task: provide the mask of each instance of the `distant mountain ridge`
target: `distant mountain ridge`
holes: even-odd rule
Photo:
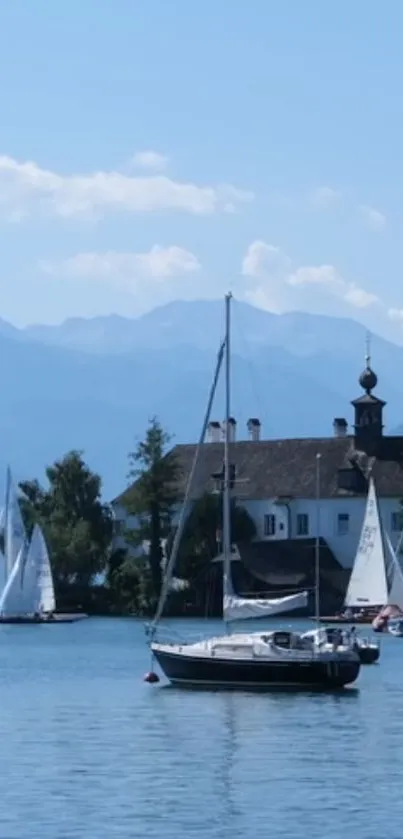
[[[42,343],[104,354],[129,352],[138,348],[164,348],[173,344],[184,343],[203,349],[215,349],[223,329],[223,307],[220,300],[203,301],[176,301],[156,308],[137,318],[126,318],[116,314],[91,318],[71,318],[58,325],[31,325],[20,331],[22,338],[34,339]],[[258,309],[248,304],[235,301],[233,305],[233,342],[236,347],[244,338],[253,349],[263,346],[282,346],[297,355],[306,356],[326,348],[334,350],[339,340],[341,330],[354,330],[363,357],[365,333],[364,327],[353,320],[295,312],[278,315]]]
[[[127,453],[143,433],[150,417],[156,414],[178,442],[191,442],[198,435],[223,327],[223,306],[221,301],[174,302],[133,320],[114,315],[102,318],[68,320],[59,326],[31,326],[21,330],[0,319],[0,369],[3,399],[0,413],[1,459],[13,465],[18,477],[42,477],[45,465],[72,447],[83,449],[90,465],[103,475],[106,499],[118,494],[126,485]],[[362,393],[357,380],[364,365],[365,329],[355,321],[300,313],[274,315],[234,301],[233,312],[233,377],[232,410],[238,421],[237,438],[247,438],[246,421],[251,415],[262,418],[262,437],[321,436],[332,434],[333,416],[345,416],[350,424],[354,420],[350,401]],[[385,413],[388,430],[400,425],[403,413],[402,348],[375,335],[372,342],[373,366],[379,377],[378,394],[388,402]],[[221,388],[213,414],[219,420],[224,413]]]

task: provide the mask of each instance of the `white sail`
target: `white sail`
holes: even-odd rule
[[[223,604],[223,616],[225,621],[230,621],[251,619],[255,619],[284,613],[292,610],[306,607],[308,602],[308,592],[301,592],[296,594],[272,599],[257,599],[237,597],[236,595],[224,595]]]
[[[7,577],[6,572],[6,562],[4,554],[0,549],[0,595],[2,591],[6,582]]]
[[[49,555],[45,539],[41,527],[36,524],[33,531],[29,548],[29,554],[35,568],[35,592],[36,600],[34,612],[49,613],[54,611],[56,607],[55,598],[54,587]]]
[[[346,595],[345,602],[345,607],[363,607],[384,605],[388,599],[385,557],[382,530],[374,482],[372,478],[370,480],[364,520],[359,543]]]
[[[388,534],[385,534],[388,549],[392,561],[390,587],[387,603],[389,605],[398,606],[403,612],[403,573],[396,553],[392,545]]]
[[[7,576],[6,561],[5,556],[4,549],[0,551],[0,596],[5,586]],[[0,535],[4,541],[5,529],[5,508],[2,508],[0,512]]]
[[[22,546],[8,578],[2,594],[0,598],[0,615],[3,617],[20,617],[27,614],[24,605],[23,582],[23,573],[24,557],[25,551],[23,546]]]
[[[17,492],[12,479],[10,468],[7,471],[7,492],[6,515],[5,527],[6,531],[5,536],[5,551],[7,576],[9,576],[22,548],[26,542],[26,533],[19,504]]]
[[[25,617],[40,613],[46,613],[55,611],[55,600],[52,575],[47,547],[41,528],[35,525],[29,546],[25,549],[25,544],[21,547],[16,561],[9,576],[0,600],[0,614],[4,617]]]

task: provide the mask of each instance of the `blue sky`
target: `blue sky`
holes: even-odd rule
[[[402,171],[403,5],[397,0],[340,0],[336,5],[317,0],[202,0],[147,0],[16,1],[0,7],[0,176],[1,316],[19,325],[116,312],[134,316],[173,298],[218,297],[230,286],[238,297],[275,311],[294,309],[349,315],[398,341],[403,334],[402,252],[401,248],[403,175]]]

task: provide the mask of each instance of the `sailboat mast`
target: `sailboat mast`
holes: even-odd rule
[[[230,343],[231,315],[230,308],[232,295],[229,291],[225,298],[225,427],[224,450],[224,475],[223,498],[223,592],[224,596],[232,594],[231,571],[231,541],[230,508],[230,466],[229,453],[230,431],[230,410],[231,406],[230,379],[231,347]],[[226,631],[229,631],[228,621],[226,623]]]
[[[316,455],[316,528],[315,551],[315,617],[318,627],[320,622],[320,493],[321,489],[320,484],[320,468],[321,456],[319,452]]]

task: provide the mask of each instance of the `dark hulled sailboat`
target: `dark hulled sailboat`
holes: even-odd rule
[[[239,597],[233,593],[231,575],[229,424],[230,414],[230,314],[231,294],[226,295],[226,336],[220,350],[202,431],[189,478],[181,515],[166,572],[160,600],[150,632],[150,646],[152,654],[171,683],[183,687],[251,688],[338,689],[357,680],[360,669],[360,659],[350,645],[339,644],[325,650],[319,642],[305,639],[300,634],[284,630],[247,633],[230,632],[230,624],[234,621],[278,615],[307,604],[307,592],[274,599],[256,599]],[[168,594],[181,535],[186,518],[191,487],[208,422],[224,354],[226,395],[224,457],[223,523],[223,615],[227,630],[226,634],[193,643],[186,642],[180,643],[160,642],[156,640],[156,630]],[[157,675],[149,674],[148,681],[157,681]]]

